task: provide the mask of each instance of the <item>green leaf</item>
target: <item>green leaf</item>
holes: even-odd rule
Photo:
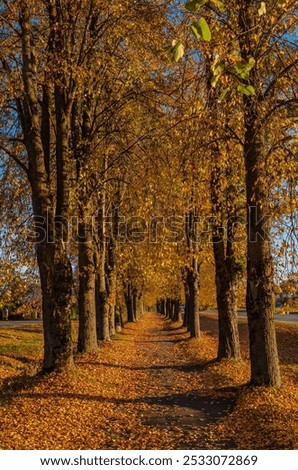
[[[284,8],[286,5],[286,0],[278,0],[277,5],[279,8]]]
[[[248,62],[246,62],[242,60],[235,63],[234,67],[239,77],[246,80],[249,78],[249,74],[250,70],[254,67],[255,63],[255,59],[251,57]]]
[[[197,39],[202,39],[206,41],[210,41],[211,39],[211,32],[208,25],[206,21],[202,16],[198,21],[192,23],[190,27],[193,33]]]
[[[185,7],[188,11],[193,12],[197,12],[200,8],[200,7],[204,5],[208,0],[192,0],[194,1],[190,1],[185,4]]]
[[[241,93],[247,96],[250,96],[255,95],[255,88],[250,85],[246,85],[242,83],[238,85],[237,90]]]
[[[216,55],[216,56],[213,63],[212,62],[211,69],[212,71],[214,76],[220,75],[224,69],[224,63],[220,60],[218,55]]]
[[[252,57],[250,57],[248,62],[249,70],[250,70],[254,67],[255,63],[255,59]]]
[[[182,58],[184,54],[184,47],[181,41],[176,41],[176,39],[173,43],[171,50],[173,60],[175,61],[173,62],[178,62],[180,58]]]
[[[197,39],[201,39],[202,37],[200,33],[199,26],[198,27],[198,22],[193,22],[190,26],[190,28],[194,35]]]
[[[230,90],[230,87],[228,87],[224,89],[220,95],[217,101],[218,103],[222,103],[222,102],[225,98],[227,94]]]
[[[212,1],[215,5],[220,11],[224,11],[225,7],[224,3],[222,1],[218,0],[212,0]]]
[[[258,11],[258,15],[261,16],[266,14],[266,4],[265,2],[261,2],[261,5]]]
[[[215,88],[219,79],[220,75],[214,75],[211,79],[211,85],[214,89]]]
[[[172,45],[165,48],[165,50],[171,57],[171,58],[174,62],[178,62],[181,57],[183,57],[184,53],[184,47],[180,40],[175,39],[172,41]]]
[[[211,37],[211,32],[209,28],[208,24],[204,18],[203,17],[199,19],[199,22],[198,22],[201,28],[201,32],[203,40],[208,41],[210,41],[212,36]]]

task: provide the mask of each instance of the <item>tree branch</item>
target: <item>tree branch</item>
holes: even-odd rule
[[[0,144],[0,150],[2,150],[4,152],[18,164],[23,170],[26,174],[27,176],[29,171],[25,164],[12,152],[6,147],[2,144]]]
[[[263,94],[261,101],[262,101],[268,96],[270,92],[274,87],[280,78],[281,78],[294,67],[297,65],[298,65],[298,59],[295,59],[292,63],[288,64],[278,75],[276,75],[267,88]]]

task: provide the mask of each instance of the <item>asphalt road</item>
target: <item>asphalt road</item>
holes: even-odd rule
[[[0,323],[0,328],[19,327],[25,326],[27,325],[42,324],[42,320],[33,320],[15,321],[5,321],[1,320]]]
[[[279,314],[275,314],[274,319],[277,322],[294,322],[292,323],[298,322],[298,313],[292,313],[294,314],[283,315]],[[215,310],[207,310],[201,313],[206,313],[214,315],[217,315],[217,311]],[[239,317],[245,317],[247,316],[246,312],[242,311],[238,312],[238,314]]]
[[[23,321],[0,321],[0,328],[20,327],[28,325],[41,324],[42,324],[42,320],[27,320]],[[278,322],[286,322],[297,323],[298,321],[298,313],[294,313],[294,314],[283,315],[277,314],[275,316],[275,321]],[[200,313],[205,313],[214,315],[218,315],[216,310],[207,310]],[[242,311],[241,311],[237,313],[239,317],[246,317],[246,312]]]

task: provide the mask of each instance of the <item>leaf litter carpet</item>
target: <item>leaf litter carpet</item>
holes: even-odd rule
[[[178,324],[174,324],[153,313],[149,313],[136,323],[130,323],[110,342],[103,343],[95,354],[77,356],[75,369],[70,373],[39,376],[33,373],[33,364],[39,364],[42,347],[24,357],[7,353],[0,354],[0,372],[3,379],[0,413],[0,448],[5,449],[218,449],[297,448],[297,370],[294,358],[285,362],[285,384],[281,390],[250,389],[245,386],[249,378],[249,366],[247,358],[247,327],[242,320],[240,327],[244,360],[216,362],[216,320],[206,315],[202,318],[202,338],[189,341],[187,332]],[[284,336],[289,343],[286,349],[297,358],[297,327],[291,325],[292,338],[284,325]],[[40,331],[32,330],[32,336],[41,337]],[[13,329],[15,337],[22,335],[21,330]]]

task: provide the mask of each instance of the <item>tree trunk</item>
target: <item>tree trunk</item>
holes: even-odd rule
[[[233,282],[224,264],[220,264],[220,260],[217,258],[216,267],[216,279],[218,316],[219,328],[218,355],[218,359],[240,359],[240,348],[237,313],[237,294],[238,284]]]
[[[274,323],[273,263],[271,253],[271,221],[269,201],[269,187],[265,153],[265,138],[262,120],[263,105],[261,101],[262,92],[258,68],[258,61],[250,73],[249,84],[254,87],[256,94],[252,96],[244,96],[243,100],[245,133],[244,138],[244,155],[246,171],[247,219],[247,291],[246,304],[248,319],[251,363],[251,384],[257,386],[280,386],[281,382]],[[239,38],[242,58],[246,61],[253,57],[256,49],[256,38],[253,31],[253,26],[259,21],[256,12],[251,9],[247,3],[243,3],[239,15],[239,26],[242,33]]]
[[[52,299],[51,299],[53,307],[52,315],[55,320],[51,324],[53,343],[53,355],[54,363],[51,369],[60,370],[68,369],[73,366],[73,349],[71,329],[71,309],[72,287],[72,272],[71,265],[63,245],[57,246],[56,242],[54,262],[54,277],[52,293]],[[55,354],[57,350],[59,354]]]
[[[161,302],[161,312],[160,312],[162,316],[166,316],[166,303],[165,299],[162,299]]]
[[[172,319],[172,309],[173,303],[172,305],[172,300],[170,297],[168,300],[168,317],[171,321]]]
[[[143,296],[143,295],[144,294],[140,293],[138,295],[138,306],[139,316],[141,319],[144,313]]]
[[[236,359],[240,359],[240,348],[237,313],[237,297],[239,278],[235,257],[234,248],[234,243],[233,220],[228,213],[224,213],[223,206],[231,208],[235,203],[235,199],[227,203],[223,204],[221,186],[222,186],[220,165],[218,161],[218,154],[214,154],[215,167],[212,173],[211,182],[211,193],[212,207],[214,215],[213,228],[213,235],[212,239],[215,265],[216,291],[218,314],[218,324],[219,328],[218,341],[218,359],[228,359],[232,358]],[[218,223],[218,216],[222,221],[227,219],[227,240],[225,240],[222,227],[223,223]],[[229,197],[233,197],[233,188],[229,188]]]
[[[105,189],[103,186],[101,196],[100,207],[98,214],[98,244],[96,252],[96,291],[97,289],[96,298],[96,310],[97,336],[98,340],[110,340],[110,310],[108,300],[108,296],[106,276],[106,233],[105,227],[106,205],[106,194]],[[104,171],[106,168],[106,161],[104,161]]]
[[[189,288],[187,279],[187,275],[186,278],[184,281],[185,300],[185,308],[183,322],[183,327],[186,327],[188,330],[189,332]]]
[[[44,372],[61,371],[73,367],[72,344],[71,333],[71,306],[72,284],[72,273],[70,263],[64,251],[64,246],[60,251],[56,242],[54,247],[49,244],[37,243],[36,248],[41,283],[42,295],[43,326],[44,338],[44,355],[43,368]]]
[[[120,184],[118,181],[118,186],[116,191],[115,198],[112,211],[112,229],[109,234],[109,240],[107,254],[107,263],[106,267],[107,279],[108,296],[108,300],[110,307],[110,335],[113,336],[116,331],[116,314],[117,292],[117,281],[116,272],[117,258],[116,253],[117,245],[117,241],[119,234],[119,207],[121,202],[120,191]]]
[[[105,265],[105,253],[104,242],[100,242],[101,247],[98,251],[96,255],[96,285],[95,283],[96,293],[95,297],[96,301],[96,315],[97,337],[98,340],[110,340],[110,311],[109,307],[107,290],[106,286]]]
[[[174,310],[173,321],[176,322],[180,322],[182,320],[181,311],[181,300],[178,299],[174,301]]]
[[[132,299],[133,309],[133,313],[135,321],[139,320],[138,319],[137,302],[137,290],[134,288],[132,288]]]
[[[121,330],[123,326],[123,322],[122,315],[121,306],[117,303],[116,302],[115,309],[115,329],[118,334]]]
[[[198,211],[196,207],[192,207],[186,215],[185,223],[186,235],[190,258],[191,266],[186,268],[186,279],[188,294],[187,317],[188,315],[188,328],[191,338],[198,338],[200,334],[199,299],[198,300],[199,290],[199,272],[200,266],[198,260],[199,248],[198,225]],[[193,197],[192,195],[191,201],[193,201]]]
[[[109,320],[110,314],[109,305],[107,299],[107,294],[105,284],[105,275],[104,268],[101,266],[99,271],[96,276],[96,314],[97,336],[97,340],[110,340],[110,327]]]
[[[78,348],[78,352],[91,352],[97,350],[96,314],[95,291],[95,277],[94,254],[94,248],[92,236],[92,228],[91,223],[86,222],[84,211],[81,209],[79,227],[79,310],[79,325]]]
[[[212,222],[212,238],[215,267],[215,279],[218,314],[218,359],[240,359],[240,348],[237,313],[237,297],[239,281],[239,270],[237,266],[235,252],[235,229],[233,225],[239,204],[239,188],[233,183],[235,174],[239,172],[239,167],[235,168],[231,161],[227,169],[222,158],[222,154],[233,152],[233,147],[229,149],[229,137],[223,142],[219,139],[211,144],[211,168],[210,191],[213,217]],[[219,137],[222,131],[229,135],[229,129],[227,125],[228,117],[226,112],[218,103],[219,91],[211,86],[212,75],[207,78],[207,85],[209,101],[209,107],[214,113],[212,117],[214,124],[213,131],[215,136]],[[206,63],[211,75],[213,57],[206,54]],[[224,234],[224,226],[227,226],[227,235]]]
[[[127,312],[127,321],[130,322],[136,322],[135,313],[133,302],[133,289],[130,283],[128,283],[124,291],[125,300],[126,304]]]
[[[53,198],[51,191],[51,180],[49,159],[51,142],[46,139],[50,136],[50,120],[45,117],[49,115],[49,89],[45,86],[43,90],[45,95],[41,97],[38,91],[36,68],[37,60],[29,6],[24,2],[21,7],[20,16],[22,49],[24,97],[18,104],[18,111],[29,161],[28,176],[32,191],[32,198],[36,236],[35,240],[37,257],[41,281],[44,336],[44,361],[43,368],[46,372],[54,370],[59,371],[73,366],[72,353],[71,319],[72,272],[66,249],[68,227],[70,179],[70,161],[68,136],[69,132],[69,112],[72,104],[65,99],[63,85],[54,85],[56,128],[56,211],[54,217]],[[54,58],[59,52],[59,44],[53,40],[49,46]],[[41,111],[40,103],[43,99],[44,112]]]
[[[169,319],[171,318],[171,300],[172,299],[168,298],[166,300],[166,318]]]
[[[115,271],[114,252],[112,255],[111,252],[114,248],[109,245],[108,252],[109,250],[109,260],[108,265],[106,269],[107,275],[107,287],[108,293],[109,315],[109,320],[110,336],[114,335],[116,331],[115,309],[116,307],[117,283]]]
[[[268,188],[266,184],[265,165],[263,156],[264,144],[256,115],[254,115],[251,102],[244,100],[246,105],[245,114],[245,143],[244,147],[246,166],[246,182],[248,215],[247,234],[248,245],[247,250],[247,295],[246,304],[248,319],[251,362],[251,384],[265,386],[280,386],[281,381],[275,331],[274,320],[273,261],[272,263],[270,232],[271,227],[270,210],[268,203]]]
[[[115,314],[115,305],[109,304],[109,330],[110,336],[114,336],[116,332]]]
[[[189,319],[189,329],[191,338],[198,338],[200,335],[200,328],[199,305],[199,301],[198,297],[199,291],[199,275],[197,261],[193,259],[193,270],[188,270],[187,276],[187,280],[189,291],[188,311]]]
[[[36,247],[37,259],[39,270],[42,295],[42,309],[43,325],[44,345],[43,368],[44,372],[50,372],[55,368],[56,360],[54,357],[54,351],[52,337],[52,329],[53,318],[51,304],[50,300],[51,296],[53,278],[52,277],[53,270],[52,265],[52,255],[47,248],[49,247],[41,244],[37,244]]]
[[[90,114],[90,97],[86,94],[82,100],[75,99],[72,109],[71,124],[71,139],[74,158],[76,163],[77,179],[77,207],[79,220],[78,223],[78,263],[79,285],[78,301],[79,309],[79,324],[78,347],[78,352],[91,352],[97,350],[96,313],[95,280],[95,248],[92,218],[92,203],[93,181],[91,176],[87,177],[88,169],[88,165],[91,156],[92,124],[92,120]]]
[[[174,321],[175,313],[175,300],[173,299],[171,299],[171,311],[170,318],[173,322]]]

